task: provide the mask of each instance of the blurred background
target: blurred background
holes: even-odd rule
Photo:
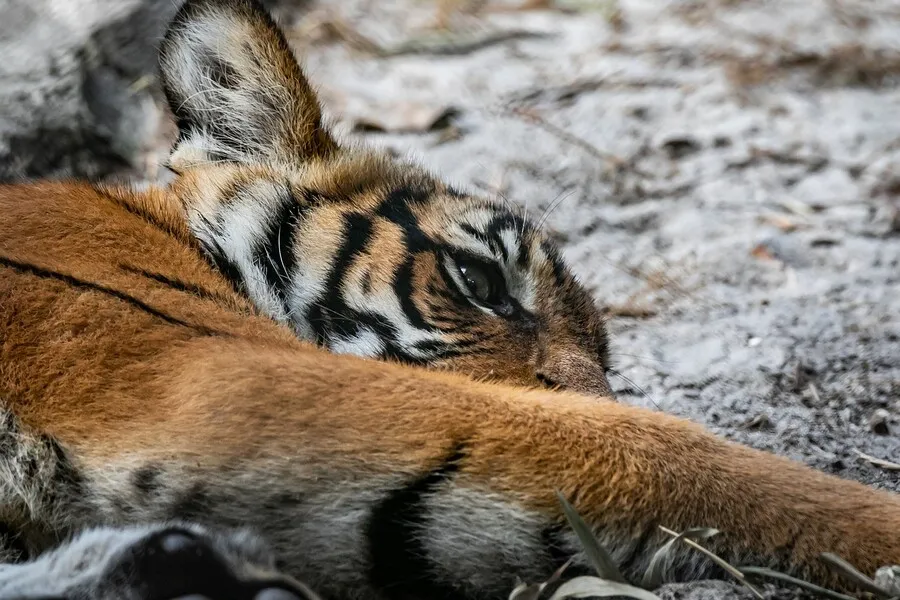
[[[893,0],[353,0],[333,1],[267,0],[321,94],[326,114],[342,139],[370,143],[422,162],[462,187],[519,204],[553,231],[572,265],[609,314],[616,367],[624,377],[613,382],[622,400],[696,419],[729,438],[785,454],[830,472],[900,491],[900,229],[900,2]],[[166,181],[164,162],[174,132],[157,88],[155,45],[178,4],[175,0],[0,0],[0,179],[73,176]]]

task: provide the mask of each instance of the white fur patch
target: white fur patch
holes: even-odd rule
[[[439,493],[429,497],[422,542],[426,550],[429,561],[435,565],[435,577],[438,581],[465,582],[473,593],[477,590],[480,596],[502,585],[504,578],[517,577],[524,581],[537,582],[545,580],[553,570],[540,533],[547,524],[546,517],[510,502],[508,497],[477,490],[450,483]]]
[[[343,299],[350,308],[376,314],[382,317],[394,327],[396,332],[394,341],[404,352],[413,357],[426,360],[431,358],[431,352],[418,350],[415,345],[421,342],[440,342],[444,340],[444,336],[439,332],[433,332],[425,331],[414,326],[403,309],[396,293],[392,288],[377,287],[364,294],[361,285],[349,283],[343,287]]]
[[[380,356],[384,349],[384,344],[380,337],[373,331],[367,328],[363,328],[358,334],[350,338],[340,337],[332,337],[329,341],[328,346],[331,351],[338,354],[348,354],[363,357],[375,358]]]
[[[289,193],[280,185],[264,180],[257,180],[242,190],[241,195],[228,204],[220,206],[217,218],[221,226],[221,234],[216,236],[216,240],[227,258],[236,265],[240,272],[248,294],[257,307],[276,320],[283,322],[287,322],[287,314],[285,308],[269,285],[264,273],[264,265],[258,264],[253,251],[266,241],[272,226],[272,218],[277,213],[281,203],[285,201],[292,201]],[[278,260],[278,257],[264,256],[261,260]]]

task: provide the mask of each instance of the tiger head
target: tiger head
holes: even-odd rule
[[[460,371],[477,378],[573,389],[587,394],[609,396],[607,337],[603,319],[589,294],[568,269],[553,242],[520,212],[505,204],[457,190],[417,167],[369,150],[340,145],[322,123],[320,104],[279,29],[255,0],[188,0],[172,23],[161,47],[161,79],[180,132],[169,163],[178,176],[171,189],[184,205],[190,228],[209,257],[263,312],[293,328],[298,336],[337,352]]]

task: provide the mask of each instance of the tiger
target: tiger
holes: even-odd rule
[[[509,206],[453,188],[419,167],[337,140],[324,122],[318,99],[278,26],[256,0],[186,0],[159,47],[161,80],[180,133],[169,158],[175,179],[165,186],[129,187],[74,181],[20,183],[0,190],[0,598],[287,600],[302,598],[506,598],[517,581],[540,581],[570,562],[566,576],[590,572],[591,566],[558,498],[570,501],[627,581],[637,584],[670,530],[709,526],[722,531],[707,546],[726,561],[762,563],[820,584],[859,592],[820,559],[822,552],[835,553],[865,573],[900,562],[900,497],[826,474],[793,461],[721,439],[690,421],[615,401],[610,392],[608,342],[603,316],[545,232]],[[717,563],[686,546],[674,545],[661,566],[671,582],[728,576]]]

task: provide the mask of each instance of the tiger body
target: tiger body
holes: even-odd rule
[[[617,403],[607,396],[603,321],[542,233],[506,208],[462,194],[413,167],[363,151],[341,148],[321,126],[318,105],[279,32],[254,2],[191,0],[178,16],[162,48],[163,76],[182,133],[171,160],[179,176],[170,187],[140,191],[75,183],[41,183],[0,189],[0,500],[0,551],[10,564],[0,568],[0,597],[28,596],[167,598],[197,592],[194,588],[144,593],[129,565],[126,578],[110,576],[103,563],[152,523],[187,522],[185,535],[211,535],[218,529],[250,526],[275,553],[269,557],[252,536],[219,543],[217,552],[239,573],[289,573],[329,598],[504,598],[518,579],[541,581],[580,549],[564,522],[555,490],[570,499],[629,578],[637,578],[666,538],[659,530],[709,526],[724,532],[709,544],[728,561],[759,560],[825,584],[839,583],[818,557],[833,551],[865,572],[900,561],[900,498],[814,471],[799,464],[722,440],[683,420]],[[66,562],[52,552],[31,560],[74,534],[98,526],[96,561],[82,560],[57,580],[39,574]],[[668,574],[675,580],[720,575],[714,563],[685,547],[670,554]],[[83,554],[93,537],[75,543]],[[496,295],[497,277],[508,289]]]

